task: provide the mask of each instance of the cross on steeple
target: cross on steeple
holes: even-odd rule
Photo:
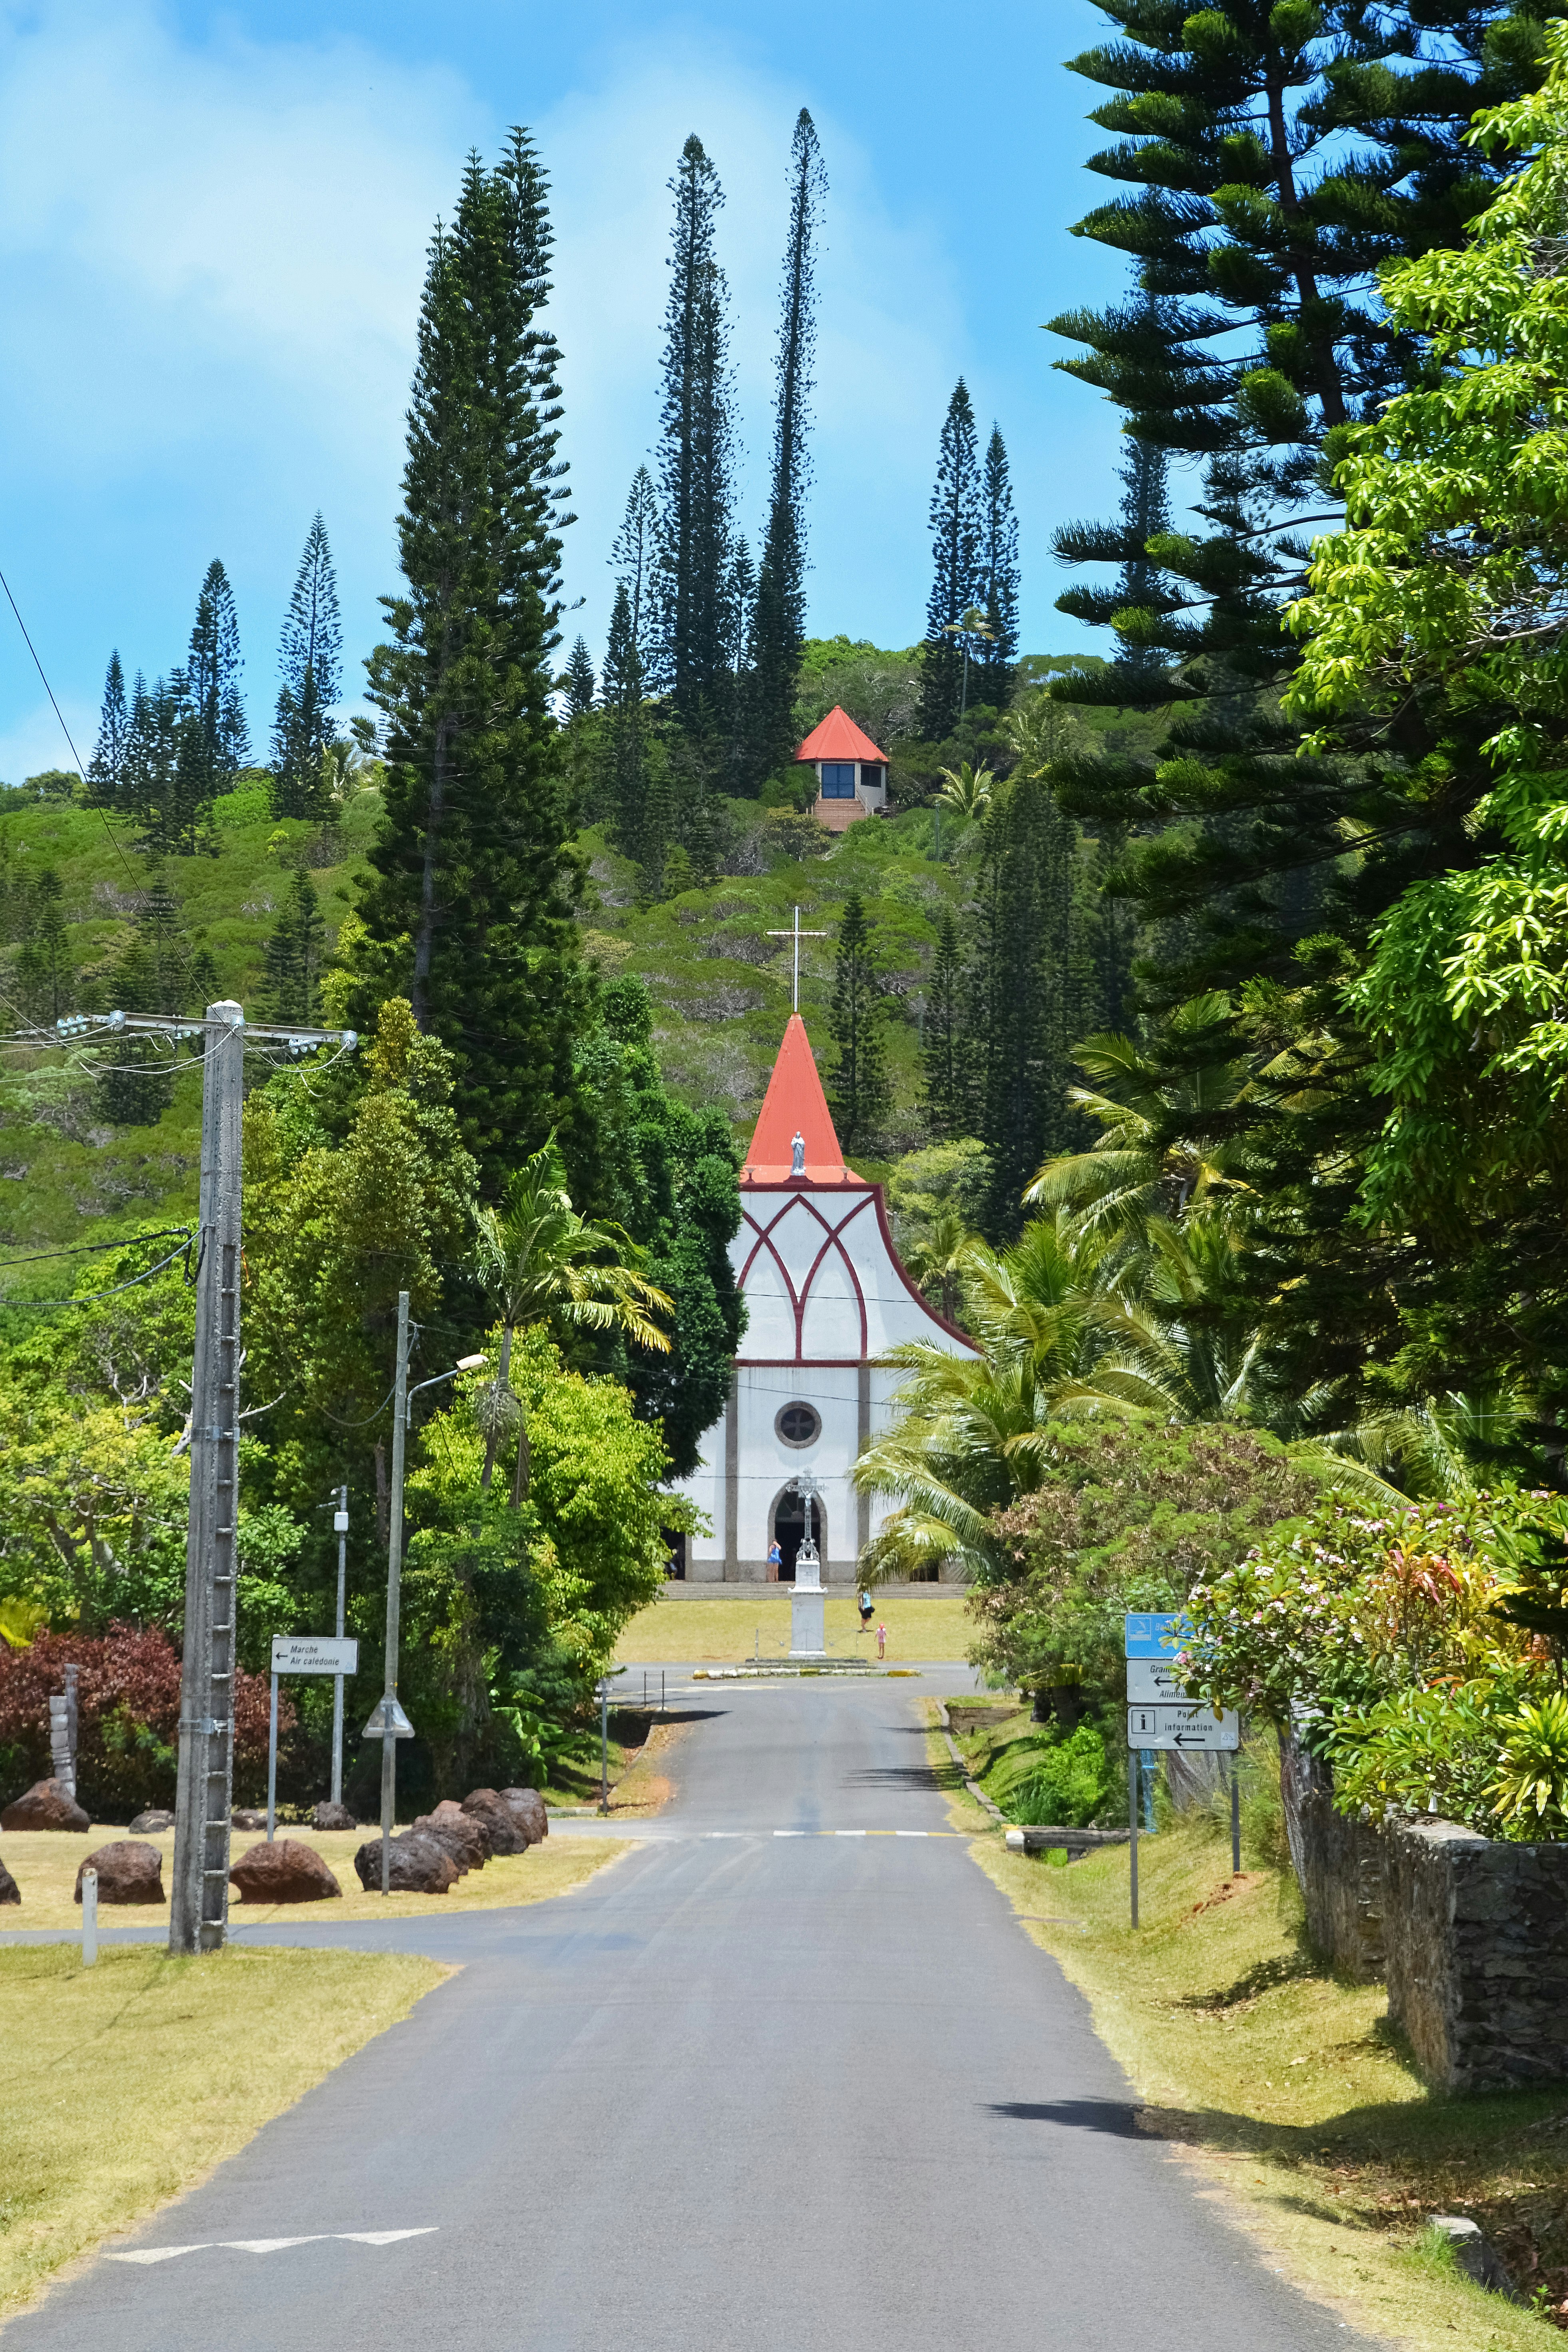
[[[802,931],[799,921],[800,909],[797,904],[794,909],[793,930],[769,930],[765,936],[794,940],[794,962],[792,1001],[792,1010],[798,1013],[799,966],[799,947],[802,938],[826,938],[831,935],[826,931]]]

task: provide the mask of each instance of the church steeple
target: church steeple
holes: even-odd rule
[[[803,1020],[796,1013],[789,1020],[767,1088],[745,1165],[743,1183],[776,1186],[793,1180],[798,1183],[858,1184],[861,1181],[846,1167]],[[804,1142],[804,1173],[795,1172],[795,1140],[798,1135]]]

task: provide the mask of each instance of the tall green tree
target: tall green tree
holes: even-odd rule
[[[573,646],[562,680],[562,690],[565,698],[568,720],[584,717],[594,709],[595,679],[591,655],[583,637],[579,635]]]
[[[310,1025],[321,1019],[320,981],[326,955],[326,929],[317,892],[309,873],[301,866],[292,876],[284,906],[266,945],[262,1004],[267,1020]]]
[[[281,633],[279,656],[279,687],[273,733],[272,802],[275,814],[287,817],[316,817],[325,814],[330,804],[323,760],[334,732],[334,710],[341,693],[342,627],[334,570],[323,519],[318,511],[308,533]]]
[[[963,695],[964,645],[960,625],[984,592],[979,569],[984,527],[975,420],[968,389],[961,377],[951,398],[942,432],[937,476],[930,509],[935,572],[928,604],[919,719],[921,734],[931,741],[945,740],[958,724]]]
[[[984,585],[983,607],[989,632],[978,647],[977,698],[995,709],[1005,709],[1011,698],[1015,665],[1018,656],[1020,584],[1017,529],[1006,449],[998,426],[994,425],[984,462],[981,483],[981,536],[977,564]]]
[[[884,1036],[885,1001],[876,965],[874,932],[859,891],[849,892],[838,927],[834,987],[827,1028],[836,1056],[826,1088],[842,1148],[847,1151],[868,1140],[887,1114],[892,1101]]]
[[[1063,1148],[1069,1131],[1067,1100],[1068,1062],[1065,1010],[1070,902],[1071,833],[1047,777],[1020,769],[1005,790],[994,795],[979,831],[966,1024],[974,1043],[974,1131],[988,1148],[992,1171],[986,1229],[994,1236],[1010,1236],[1019,1230],[1021,1194],[1047,1151]]]
[[[107,978],[98,984],[111,1009],[166,1015],[200,1014],[216,997],[218,979],[209,953],[186,935],[178,898],[170,886],[161,862],[153,860],[130,935]],[[172,1097],[173,1041],[132,1036],[117,1039],[99,1077],[99,1101],[104,1116],[114,1125],[153,1125]]]
[[[205,803],[233,789],[237,772],[247,763],[250,751],[247,720],[238,678],[243,667],[237,610],[232,588],[221,561],[214,558],[204,577],[184,666],[174,683],[183,709],[185,755],[193,765],[195,798]]]
[[[670,190],[675,198],[670,283],[666,310],[659,462],[663,659],[660,669],[681,720],[692,727],[712,723],[727,699],[726,609],[731,547],[734,451],[727,283],[715,254],[716,223],[724,197],[713,165],[695,133],[686,141]]]
[[[632,482],[623,520],[612,546],[609,562],[618,586],[626,591],[632,640],[643,676],[650,688],[662,682],[660,666],[659,600],[663,565],[660,549],[660,520],[658,494],[647,466],[638,466]]]
[[[87,774],[88,805],[110,808],[119,805],[127,751],[131,719],[121,658],[117,649],[111,652],[107,671],[97,738]]]
[[[363,907],[365,933],[353,1002],[365,1017],[403,971],[418,1024],[439,1035],[452,1057],[465,1138],[492,1188],[554,1129],[570,1162],[583,1129],[571,1076],[573,1035],[584,1021],[588,991],[571,915],[580,879],[569,842],[573,823],[551,712],[562,489],[554,391],[555,346],[533,324],[547,287],[543,181],[525,134],[517,131],[496,170],[470,158],[451,226],[433,238],[421,312],[399,538],[405,591],[384,602],[392,636],[370,658],[372,697],[385,715],[386,814]]]
[[[816,244],[827,181],[812,118],[803,107],[795,128],[789,169],[790,201],[776,366],[776,399],[768,521],[758,577],[747,733],[752,790],[795,749],[794,706],[805,633],[805,499],[811,478],[806,442],[816,333]]]
[[[63,887],[57,870],[46,866],[33,877],[27,894],[23,940],[16,968],[16,991],[27,1013],[37,1022],[55,1022],[70,1008],[76,972],[69,950],[69,929],[65,917]]]
[[[965,1024],[967,992],[956,918],[950,908],[942,913],[925,998],[921,1056],[923,1087],[922,1108],[933,1142],[952,1142],[972,1132],[971,1045]]]

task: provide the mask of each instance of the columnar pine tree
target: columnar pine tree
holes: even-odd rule
[[[795,128],[789,172],[790,203],[776,368],[777,386],[769,516],[758,579],[753,659],[746,731],[752,790],[794,750],[794,702],[805,632],[805,499],[811,478],[806,444],[816,331],[815,291],[816,237],[827,182],[812,119],[803,107]]]
[[[188,796],[201,805],[232,790],[237,773],[249,760],[248,726],[238,682],[243,664],[233,591],[222,562],[215,558],[204,578],[184,667],[172,682],[188,719],[183,749],[189,769]]]
[[[974,1042],[974,1130],[988,1147],[993,1170],[986,1227],[997,1238],[1017,1231],[1022,1192],[1048,1150],[1063,1149],[1068,1136],[1067,1012],[1073,835],[1045,775],[1021,771],[994,798],[981,826],[965,1027]]]
[[[591,654],[580,634],[574,643],[561,682],[561,689],[564,697],[568,719],[576,719],[588,714],[594,707],[595,680]]]
[[[69,952],[69,931],[63,909],[63,887],[56,869],[47,866],[34,877],[26,894],[22,945],[16,965],[16,987],[25,1009],[37,1023],[55,1023],[69,1007],[76,976]]]
[[[326,931],[317,892],[308,872],[301,867],[294,873],[279,919],[267,942],[262,1003],[266,1019],[308,1024],[320,1018],[320,978],[325,957]]]
[[[961,377],[951,398],[941,437],[938,470],[929,514],[933,537],[934,575],[928,605],[919,725],[925,739],[938,741],[951,735],[959,721],[963,693],[964,649],[958,628],[964,614],[976,605],[981,588],[978,570],[983,530],[976,428],[970,395]]]
[[[313,818],[326,814],[330,797],[324,761],[334,733],[333,714],[340,695],[342,630],[334,572],[323,519],[318,511],[308,534],[282,629],[279,655],[279,687],[273,736],[272,802],[276,815]]]
[[[110,808],[120,803],[131,722],[121,658],[116,649],[110,656],[96,744],[87,772],[88,805]]]
[[[757,593],[757,579],[747,540],[742,535],[736,542],[726,594],[727,658],[738,687],[747,669],[753,644]]]
[[[179,902],[155,858],[127,944],[104,986],[112,1004],[126,1011],[167,1015],[198,1013],[216,997],[218,980],[206,950],[188,945],[184,936]],[[172,1097],[169,1051],[165,1040],[128,1037],[117,1042],[112,1060],[99,1079],[99,1097],[105,1116],[115,1125],[154,1124]]]
[[[399,536],[405,590],[384,603],[393,635],[371,657],[372,698],[385,713],[386,815],[363,908],[366,929],[357,993],[364,1028],[377,1002],[400,987],[409,992],[420,1027],[440,1036],[455,1062],[465,1138],[492,1186],[553,1128],[571,1156],[586,1134],[571,1075],[574,1031],[582,1026],[586,986],[570,910],[579,883],[549,700],[561,519],[553,347],[532,325],[546,289],[542,179],[520,132],[495,172],[470,158],[452,224],[434,236],[421,310]]]
[[[869,1139],[888,1112],[891,1099],[883,1032],[885,1003],[874,964],[874,938],[860,893],[853,890],[847,898],[839,927],[833,995],[827,1028],[837,1055],[826,1089],[842,1149],[847,1151]]]
[[[211,844],[209,828],[215,790],[211,739],[184,694],[183,676],[156,679],[149,689],[139,672],[134,686],[121,773],[120,806],[138,819],[142,843],[154,856],[192,854]]]
[[[731,470],[734,454],[728,348],[728,289],[714,252],[716,220],[723,200],[716,171],[695,134],[687,140],[670,189],[676,200],[666,333],[659,456],[663,672],[679,716],[689,726],[706,727],[727,697],[725,610],[731,558]]]
[[[1015,665],[1018,656],[1020,589],[1017,530],[1005,445],[994,423],[984,458],[981,488],[981,539],[977,563],[983,587],[982,604],[989,633],[976,646],[977,672],[973,688],[977,698],[994,709],[1005,709],[1011,698]]]
[[[654,484],[646,466],[639,466],[633,478],[623,520],[612,546],[609,562],[617,583],[626,590],[633,640],[645,686],[651,690],[663,683],[658,667],[660,647],[659,605],[662,569],[660,554],[658,504]]]
[[[943,911],[926,992],[921,1050],[923,1112],[933,1141],[951,1141],[972,1133],[971,1045],[965,1024],[966,988],[956,919],[951,908]]]

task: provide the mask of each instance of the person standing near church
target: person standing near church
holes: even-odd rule
[[[868,1630],[873,1612],[871,1597],[868,1590],[862,1589],[859,1596],[858,1610],[863,1629]]]
[[[876,1636],[879,1660],[885,1658],[886,1652],[887,1630],[884,1622],[879,1622]]]
[[[767,1557],[768,1580],[779,1581],[782,1566],[782,1550],[776,1538],[770,1548]]]

